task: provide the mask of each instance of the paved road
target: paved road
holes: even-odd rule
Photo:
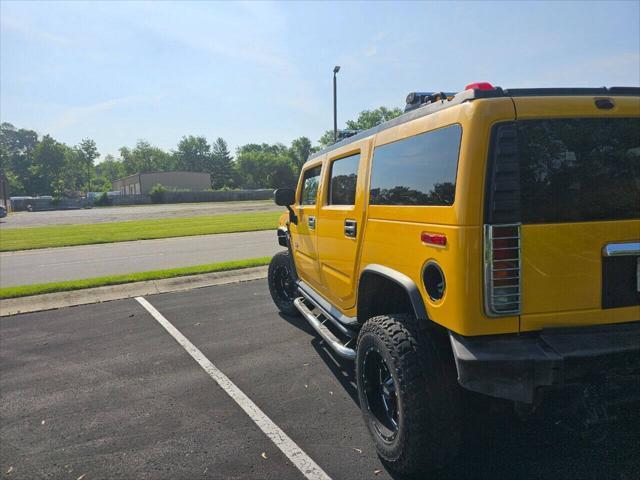
[[[169,218],[238,213],[283,210],[270,201],[261,201],[221,202],[181,204],[171,204],[99,208],[76,210],[35,212],[16,212],[3,219],[0,219],[0,229],[67,224],[87,224],[160,218]]]
[[[24,251],[0,253],[0,286],[3,287],[77,279],[203,264],[274,255],[280,248],[277,243],[275,231],[266,231],[208,235],[69,247]]]
[[[0,471],[10,479],[63,478],[109,479],[304,479],[288,459],[139,303],[132,299],[101,304],[0,318]],[[301,319],[279,316],[271,301],[265,280],[145,297],[149,302],[253,401],[256,405],[333,479],[390,479],[376,455],[358,409],[352,364],[334,358]],[[484,428],[473,426],[465,439],[463,454],[449,469],[417,478],[445,480],[490,479],[591,479],[628,480],[640,477],[637,446],[640,442],[639,420],[633,416],[610,429],[609,439],[595,446],[556,431],[544,418],[524,424],[508,413],[491,414],[489,408],[474,412],[477,418],[489,418]]]

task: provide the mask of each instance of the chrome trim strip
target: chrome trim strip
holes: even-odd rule
[[[299,297],[294,300],[294,304],[303,316],[309,323],[320,337],[334,350],[334,352],[345,359],[354,360],[356,356],[356,351],[343,345],[333,334],[330,330],[319,322],[317,319],[306,306],[302,297]]]
[[[519,315],[521,311],[521,300],[520,296],[521,288],[521,240],[520,223],[514,224],[506,224],[484,225],[484,306],[485,314],[490,317],[495,317]],[[499,262],[504,260],[493,260],[493,250],[504,250],[510,249],[518,252],[518,256],[517,260],[518,264],[518,268],[496,269],[493,268],[494,261]],[[517,280],[517,285],[508,285],[504,287],[517,289],[517,293],[494,294],[494,281],[493,274],[498,271],[502,271],[519,272],[514,276],[510,276],[507,280]],[[503,306],[508,305],[518,307],[500,311],[494,310],[494,304],[493,300],[497,298],[516,297],[517,295],[519,301],[506,301],[502,303]],[[518,232],[518,236],[498,237],[494,237],[494,228],[517,228]],[[493,249],[493,241],[497,239],[502,240],[517,240],[518,247],[506,247]]]
[[[602,255],[605,257],[630,256],[640,256],[640,242],[623,242],[621,243],[610,243],[604,246],[602,250]]]

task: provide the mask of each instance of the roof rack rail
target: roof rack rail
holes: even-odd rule
[[[466,89],[458,93],[432,92],[412,92],[407,96],[404,114],[374,127],[363,131],[348,131],[357,133],[345,136],[341,136],[337,142],[311,155],[309,160],[357,140],[361,139],[395,126],[471,100],[479,99],[505,97],[561,96],[582,96],[586,95],[597,96],[640,96],[640,87],[621,87],[575,88],[533,88],[503,89],[499,87],[494,87],[485,81],[468,85]]]

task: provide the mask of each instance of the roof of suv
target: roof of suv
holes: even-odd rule
[[[458,93],[452,96],[447,96],[434,101],[429,101],[395,118],[371,128],[357,133],[323,149],[309,156],[308,160],[311,160],[336,149],[379,132],[413,120],[462,103],[476,99],[486,98],[517,97],[570,96],[596,96],[600,95],[619,96],[640,96],[640,87],[610,87],[588,88],[535,88],[503,89],[499,87],[492,87],[488,89],[481,89],[471,88]]]

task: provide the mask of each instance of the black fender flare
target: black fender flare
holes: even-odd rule
[[[289,255],[292,279],[296,284],[299,280],[295,263],[293,248],[291,242],[291,233],[288,224],[285,226],[280,226],[277,230],[277,234],[278,244],[287,248]]]
[[[423,320],[428,320],[428,317],[425,305],[419,289],[415,282],[408,276],[400,272],[385,266],[377,264],[370,264],[362,270],[360,274],[358,286],[358,299],[362,298],[360,290],[362,283],[363,277],[370,274],[378,275],[394,282],[406,291],[415,314],[416,318]]]

